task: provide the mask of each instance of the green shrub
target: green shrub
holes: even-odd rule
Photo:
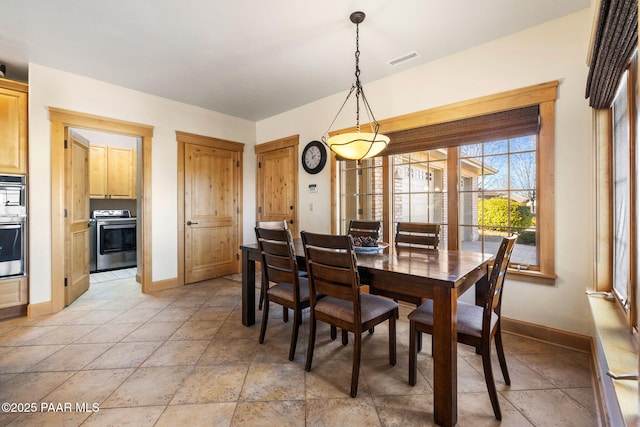
[[[534,231],[525,231],[521,232],[517,239],[516,243],[520,244],[529,245],[535,245],[536,243],[536,232]]]
[[[528,227],[532,225],[533,221],[533,217],[528,206],[522,204],[515,201],[496,197],[497,198],[486,199],[483,201],[479,201],[479,211],[482,212],[478,220],[480,226],[484,226],[487,230],[504,231],[508,231],[507,226],[516,227]]]

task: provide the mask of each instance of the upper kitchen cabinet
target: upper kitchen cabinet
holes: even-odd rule
[[[109,199],[136,199],[136,149],[96,145],[91,144],[90,149],[90,198]]]
[[[23,83],[0,78],[0,173],[21,174],[27,174],[27,144],[28,138],[27,133],[28,85]]]

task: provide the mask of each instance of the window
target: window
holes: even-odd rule
[[[614,100],[612,111],[613,119],[613,138],[612,142],[613,158],[612,172],[613,178],[613,225],[614,229],[613,238],[613,291],[627,312],[629,306],[630,264],[631,237],[630,210],[630,160],[631,156],[630,147],[630,128],[628,97],[627,73],[625,73],[619,86],[617,94]]]
[[[598,242],[602,242],[596,248],[600,262],[596,263],[597,291],[612,292],[627,317],[630,331],[638,331],[638,313],[640,306],[637,296],[640,292],[638,288],[637,271],[640,258],[637,248],[640,241],[637,230],[637,214],[640,198],[638,194],[638,183],[640,179],[637,154],[638,146],[638,126],[637,53],[635,53],[627,69],[621,77],[610,107],[593,110],[596,129],[603,129],[596,133],[598,162],[597,197],[598,209],[597,224]]]
[[[393,203],[392,210],[393,223],[402,222],[424,222],[441,224],[440,246],[447,247],[447,235],[446,231],[447,217],[446,207],[447,203],[446,181],[447,177],[447,149],[440,149],[396,155],[392,156],[392,183],[391,187]]]
[[[400,221],[441,223],[441,249],[494,252],[501,237],[516,231],[520,236],[512,261],[511,274],[519,274],[522,279],[544,283],[554,283],[553,158],[553,120],[557,81],[544,84],[430,110],[381,122],[381,131],[391,137],[391,143],[379,157],[358,162],[332,160],[338,173],[333,198],[337,206],[334,232],[346,232],[348,219],[377,219],[383,222],[383,240],[391,242],[395,231],[395,224]]]
[[[520,234],[510,261],[513,267],[520,270],[538,266],[536,220],[535,214],[537,171],[537,135],[528,135],[521,137],[461,146],[458,173],[460,178],[459,215],[461,249],[466,251],[496,253],[502,237],[515,233]]]

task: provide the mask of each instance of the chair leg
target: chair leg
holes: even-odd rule
[[[362,336],[359,328],[356,328],[354,335],[355,341],[353,357],[352,373],[351,390],[351,397],[355,398],[357,395],[359,376],[361,354]]]
[[[305,370],[310,373],[315,343],[316,327],[316,320],[312,311],[310,317],[309,336],[309,340],[308,344],[306,361],[305,366]]]
[[[422,334],[420,333],[417,337],[417,352],[421,352],[422,350]]]
[[[262,310],[263,305],[265,297],[265,289],[266,283],[264,271],[262,271],[261,280],[260,292],[258,310]],[[262,266],[261,265],[261,270],[262,270]]]
[[[342,329],[342,345],[345,346],[348,344],[348,332],[346,329]]]
[[[302,315],[301,311],[298,307],[298,309],[294,309],[294,319],[292,331],[291,343],[290,345],[289,360],[292,361],[294,360],[297,341],[300,323]]]
[[[259,344],[263,344],[265,336],[267,323],[268,322],[269,308],[269,301],[268,297],[266,297],[264,307],[262,319],[260,332],[259,339]]]
[[[417,358],[416,343],[417,335],[421,333],[416,330],[415,323],[414,321],[410,321],[410,332],[409,337],[410,341],[409,346],[409,385],[415,386],[417,379]]]
[[[501,331],[499,328],[496,333],[494,338],[495,342],[496,350],[503,376],[506,385],[510,385],[510,379],[505,357],[503,349]]]
[[[288,322],[289,318],[288,312],[288,308],[283,306],[283,322],[286,323]]]
[[[332,341],[336,339],[337,337],[337,329],[335,325],[331,325],[330,328],[330,336]]]
[[[389,363],[392,367],[396,365],[396,318],[397,317],[393,316],[389,318]],[[398,310],[396,310],[396,314],[398,314]]]
[[[495,417],[498,421],[502,419],[501,415],[501,411],[499,403],[492,370],[490,355],[490,342],[485,341],[482,346],[482,357],[485,380]]]

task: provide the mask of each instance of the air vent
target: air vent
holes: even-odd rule
[[[396,58],[388,61],[388,64],[393,67],[410,60],[412,60],[419,57],[420,56],[418,52],[417,51],[413,51],[406,54]]]

